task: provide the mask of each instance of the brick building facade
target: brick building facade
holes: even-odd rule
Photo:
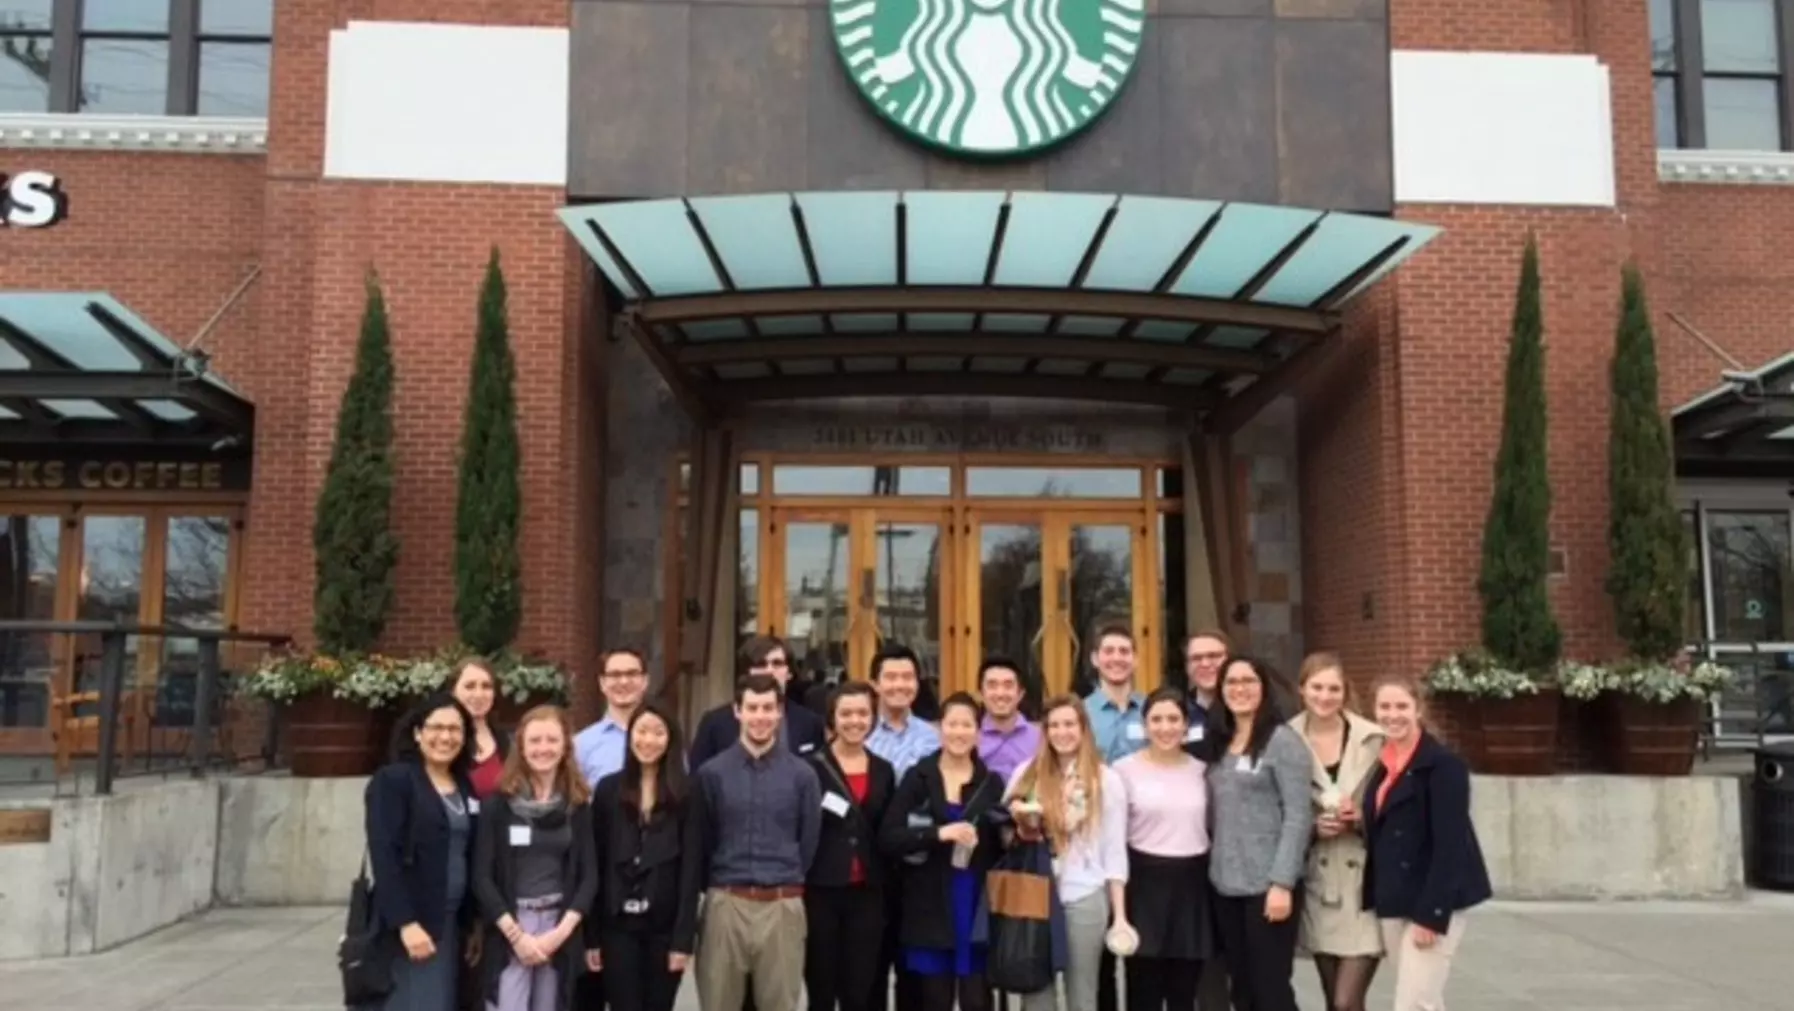
[[[613,323],[618,300],[555,212],[580,201],[811,189],[1103,190],[1341,209],[1440,227],[1439,235],[1348,306],[1332,353],[1264,415],[1238,489],[1247,560],[1236,598],[1259,605],[1237,625],[1289,663],[1305,648],[1338,649],[1355,672],[1419,668],[1477,638],[1476,564],[1499,424],[1502,365],[1523,236],[1538,234],[1545,283],[1554,543],[1564,564],[1551,593],[1571,654],[1597,659],[1618,648],[1605,594],[1607,376],[1624,262],[1643,266],[1656,325],[1666,411],[1715,386],[1725,365],[1666,316],[1673,311],[1752,370],[1791,350],[1781,327],[1794,305],[1794,262],[1780,252],[1794,219],[1794,158],[1784,153],[1661,149],[1650,9],[1667,5],[1601,0],[1162,0],[1151,9],[1139,74],[1106,118],[1046,157],[984,164],[933,152],[923,158],[859,104],[829,47],[821,8],[510,0],[282,0],[273,6],[266,117],[114,116],[0,106],[0,174],[43,171],[59,179],[70,213],[53,227],[0,229],[0,291],[106,291],[177,343],[198,332],[258,265],[260,275],[203,341],[217,372],[254,405],[253,483],[246,494],[232,618],[243,629],[309,633],[312,586],[311,521],[363,307],[364,272],[377,270],[390,307],[397,372],[399,594],[386,637],[391,649],[429,649],[452,637],[455,460],[480,275],[495,245],[507,271],[523,449],[524,645],[590,672],[600,647],[623,640],[649,646],[664,669],[674,669],[678,518],[667,453],[691,453],[691,431],[660,377]],[[1279,54],[1280,82],[1349,96],[1258,110],[1286,125],[1177,133],[1180,103],[1217,98],[1230,81],[1175,80],[1163,66],[1231,33]],[[1563,168],[1520,180],[1451,176],[1439,136],[1462,134],[1439,82],[1506,82],[1519,97],[1570,65],[1591,90],[1563,97],[1594,118],[1463,92],[1502,113],[1485,126],[1510,166],[1563,160]],[[453,28],[481,83],[527,71],[528,81],[461,110],[425,110],[427,86],[456,76],[431,57],[426,27]],[[546,93],[566,135],[519,145],[500,120],[506,103]],[[878,145],[860,166],[832,164],[825,115],[844,117]],[[1266,145],[1282,153],[1269,185],[1224,153]],[[1328,78],[1309,68],[1340,39],[1353,45]],[[1776,86],[1785,119],[1791,52],[1782,51]],[[383,93],[370,66],[417,79]],[[1339,178],[1302,167],[1337,150]],[[541,30],[516,45],[494,42],[498,30]],[[541,51],[563,53],[559,67],[524,66]],[[687,56],[643,66],[662,43]],[[790,95],[810,96],[795,121],[783,113]],[[390,150],[421,130],[427,151]],[[1467,70],[1449,58],[1506,54]],[[1048,423],[1020,408],[1013,425]],[[1279,551],[1251,555],[1256,536]],[[790,149],[809,159],[788,172]]]

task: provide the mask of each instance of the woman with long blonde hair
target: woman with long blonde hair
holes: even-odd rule
[[[1111,924],[1127,928],[1125,893],[1129,874],[1127,843],[1127,791],[1118,774],[1100,761],[1083,701],[1070,694],[1049,699],[1043,711],[1044,731],[1037,754],[1017,770],[1007,792],[1011,814],[1023,839],[1047,840],[1053,853],[1057,892],[1065,913],[1068,957],[1064,975],[1067,1011],[1095,1011],[1105,935]],[[1056,1005],[1056,987],[1023,996],[1023,1011],[1051,1011]]]
[[[474,852],[472,888],[489,931],[482,966],[482,998],[492,1011],[565,1011],[571,1004],[573,988],[585,961],[580,925],[595,896],[599,879],[589,788],[579,769],[572,746],[572,730],[563,709],[541,705],[527,712],[519,723],[497,792],[484,803]]]

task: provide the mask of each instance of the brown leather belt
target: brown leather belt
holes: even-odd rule
[[[761,902],[770,902],[802,897],[805,889],[800,885],[787,885],[785,886],[718,886],[718,890],[730,895],[750,901]]]

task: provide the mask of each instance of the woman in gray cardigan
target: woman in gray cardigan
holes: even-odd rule
[[[1209,731],[1216,756],[1208,771],[1213,828],[1209,872],[1215,895],[1216,921],[1232,985],[1232,1006],[1239,1011],[1297,1011],[1291,979],[1300,918],[1301,886],[1313,821],[1309,789],[1312,756],[1300,737],[1288,727],[1268,686],[1276,681],[1261,661],[1231,656],[1221,675],[1222,704],[1211,713]]]

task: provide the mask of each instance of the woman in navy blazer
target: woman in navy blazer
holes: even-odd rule
[[[373,908],[380,927],[394,935],[404,957],[394,959],[394,984],[385,1004],[385,1011],[455,1011],[458,967],[472,906],[468,885],[469,855],[479,808],[467,776],[475,747],[472,716],[452,696],[441,692],[427,698],[403,717],[395,731],[392,761],[372,775],[365,792],[367,849],[374,880]]]
[[[1463,912],[1491,898],[1492,889],[1470,814],[1470,776],[1467,764],[1422,728],[1422,692],[1418,685],[1405,678],[1380,680],[1374,692],[1375,717],[1387,736],[1380,765],[1366,780],[1362,822],[1368,849],[1364,882],[1363,908],[1373,911],[1380,921],[1386,957],[1396,968],[1395,1011],[1416,1011],[1442,1007],[1451,961],[1464,929]]]

